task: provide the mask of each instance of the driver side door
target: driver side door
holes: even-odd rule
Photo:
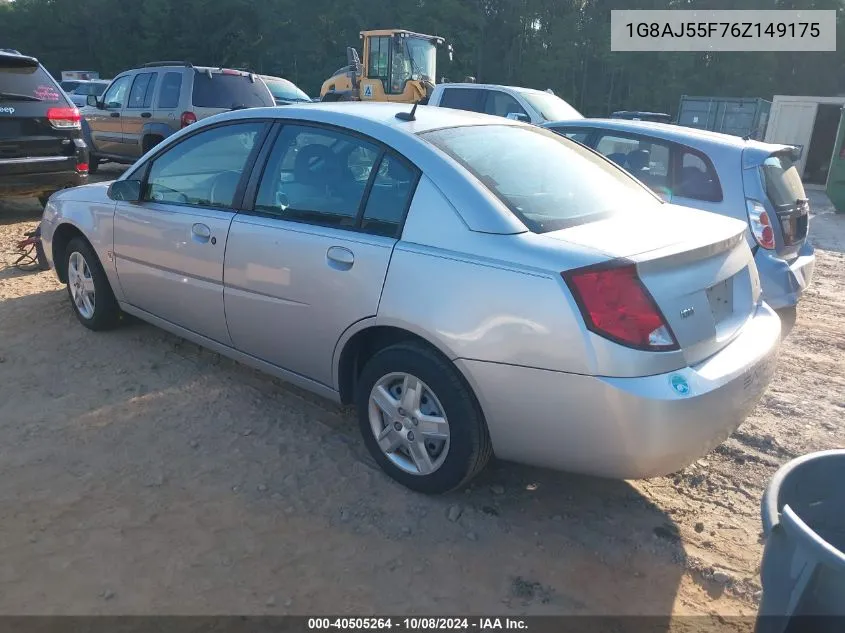
[[[122,154],[123,134],[121,116],[127,100],[130,85],[132,81],[132,75],[125,75],[115,79],[104,94],[101,102],[102,108],[88,108],[84,114],[90,129],[91,137],[96,153],[110,155]]]
[[[249,120],[206,128],[167,147],[137,171],[143,182],[141,202],[117,202],[114,221],[114,253],[117,275],[127,303],[154,316],[223,344],[231,344],[225,320],[223,302],[223,263],[229,229],[258,150],[268,128],[264,121]]]

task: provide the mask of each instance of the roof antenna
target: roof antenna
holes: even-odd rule
[[[404,112],[399,112],[395,114],[395,118],[404,121],[415,121],[415,112],[420,102],[415,102],[412,109],[410,113]]]

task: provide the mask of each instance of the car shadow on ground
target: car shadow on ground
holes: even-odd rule
[[[495,462],[467,489],[436,498],[413,493],[386,478],[366,452],[350,412],[135,320],[109,333],[92,333],[76,322],[62,289],[0,301],[0,338],[5,342],[0,365],[0,473],[0,498],[16,498],[15,511],[1,513],[14,590],[0,598],[0,611],[103,613],[304,613],[515,614],[670,614],[687,560],[676,523],[629,484]],[[104,602],[103,590],[118,596]]]

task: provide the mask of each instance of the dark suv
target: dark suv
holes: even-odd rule
[[[0,50],[0,198],[15,196],[35,196],[44,204],[49,196],[57,190],[87,183],[88,175],[88,151],[82,136],[79,111],[67,98],[56,82],[35,58],[6,50]]]
[[[187,62],[151,62],[140,68],[126,71],[116,76],[101,97],[88,96],[88,106],[83,109],[85,138],[91,148],[91,172],[96,171],[98,162],[105,159],[127,164],[131,164],[166,137],[198,120],[233,109],[276,105],[269,89],[257,75],[239,70],[193,66]]]

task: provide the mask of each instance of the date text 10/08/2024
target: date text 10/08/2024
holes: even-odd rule
[[[708,38],[712,37],[729,38],[801,38],[808,37],[817,39],[820,35],[820,22],[781,22],[777,23],[743,22],[688,22],[674,25],[669,23],[648,22],[632,23],[625,24],[629,37],[652,38]]]
[[[383,618],[376,617],[368,618],[308,618],[308,630],[388,630],[395,629],[399,630],[442,631],[485,631],[508,630],[528,630],[527,622],[523,619],[503,617],[448,618],[426,617],[394,618],[387,617]]]

